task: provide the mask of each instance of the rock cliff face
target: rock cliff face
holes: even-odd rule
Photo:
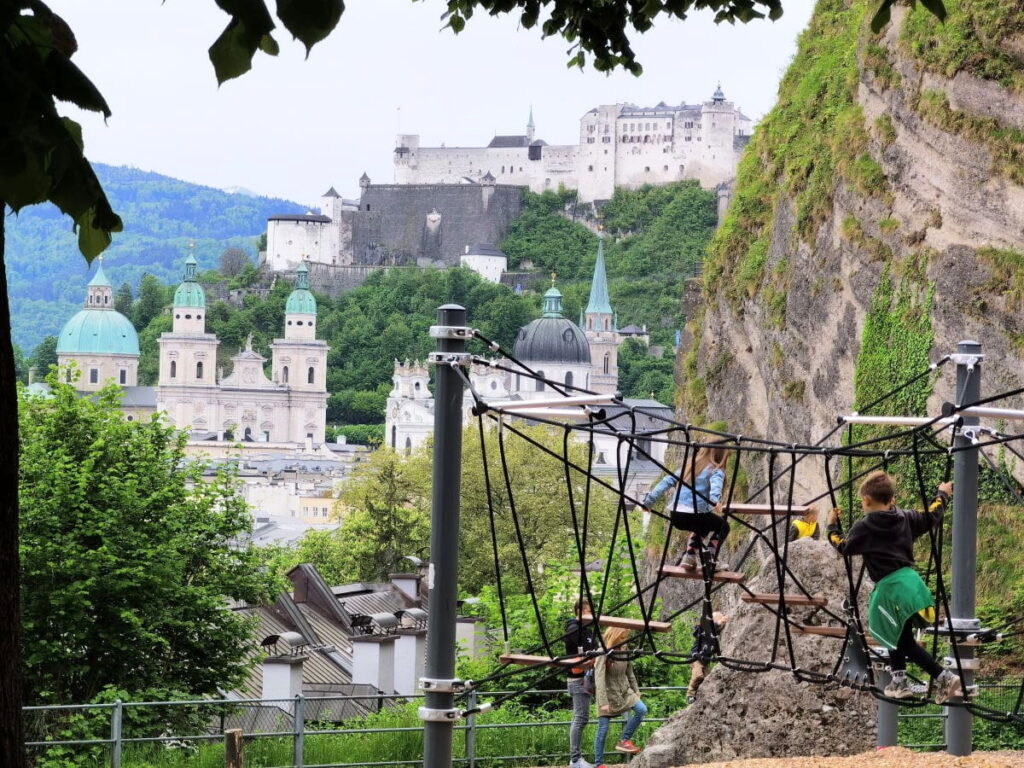
[[[780,89],[779,104],[760,126],[741,167],[733,202],[712,248],[705,273],[705,311],[695,324],[696,341],[682,369],[683,410],[691,420],[727,419],[730,431],[809,443],[834,427],[836,414],[852,411],[919,371],[969,337],[984,344],[983,395],[1024,383],[1024,121],[1024,13],[1019,4],[982,0],[949,0],[949,20],[942,26],[922,9],[900,9],[882,35],[872,35],[866,25],[875,4],[861,0],[822,0]],[[888,404],[884,412],[934,412],[950,396],[953,379],[949,372],[931,388],[927,383]],[[797,476],[803,491],[821,493],[820,465],[806,466]]]

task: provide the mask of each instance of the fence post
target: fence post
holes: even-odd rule
[[[243,750],[242,729],[231,729],[224,732],[225,760],[225,768],[243,768]]]
[[[111,714],[111,768],[121,768],[122,756],[122,735],[123,705],[121,699],[116,699]]]
[[[293,762],[294,768],[303,768],[304,764],[304,738],[305,716],[305,700],[302,694],[297,694],[295,698],[294,708],[293,729]]]
[[[476,756],[476,731],[475,727],[476,715],[469,715],[467,718],[467,729],[465,733],[465,746],[468,768],[475,768]],[[474,710],[477,706],[477,693],[476,689],[471,689],[468,694],[466,708],[470,711]]]

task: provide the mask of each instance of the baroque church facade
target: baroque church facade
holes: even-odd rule
[[[245,348],[231,358],[232,369],[226,376],[218,364],[219,338],[206,330],[206,295],[196,278],[197,261],[191,255],[186,259],[184,279],[173,295],[172,329],[159,337],[159,373],[156,387],[136,387],[139,355],[138,338],[129,320],[113,309],[112,289],[101,266],[87,287],[86,307],[65,324],[58,339],[58,362],[62,367],[73,361],[83,373],[77,386],[83,391],[94,391],[113,381],[125,390],[124,409],[128,418],[161,411],[176,428],[191,430],[192,441],[233,441],[299,445],[324,444],[326,421],[326,378],[328,345],[316,338],[317,308],[315,297],[309,290],[305,264],[299,266],[295,288],[287,298],[283,335],[271,343],[270,377],[266,372],[267,359],[252,349],[251,337]]]

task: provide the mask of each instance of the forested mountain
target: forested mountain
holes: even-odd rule
[[[115,210],[124,220],[124,232],[116,235],[104,258],[109,267],[108,274],[117,285],[127,281],[136,291],[143,273],[148,272],[167,284],[178,280],[182,259],[190,241],[195,241],[195,255],[202,269],[215,267],[220,254],[228,247],[239,247],[255,258],[255,239],[265,231],[267,216],[277,213],[302,213],[306,208],[290,201],[231,193],[132,168],[93,165]],[[87,273],[68,219],[50,204],[30,207],[8,218],[6,225],[6,256],[14,342],[28,353],[46,336],[58,333],[64,321],[72,315],[83,301]]]

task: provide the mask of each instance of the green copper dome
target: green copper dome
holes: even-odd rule
[[[309,291],[308,274],[308,269],[304,261],[297,270],[296,281],[296,288],[290,294],[286,304],[286,314],[303,314],[316,315],[318,310],[314,295]]]
[[[64,326],[59,335],[56,351],[59,354],[79,354],[88,353],[103,354],[140,355],[137,332],[129,320],[122,314],[110,309],[83,309],[71,318]]]
[[[184,279],[175,292],[173,303],[173,307],[192,308],[205,308],[205,293],[202,287],[196,280],[196,272],[197,262],[194,257],[190,254],[185,263],[186,267]]]

